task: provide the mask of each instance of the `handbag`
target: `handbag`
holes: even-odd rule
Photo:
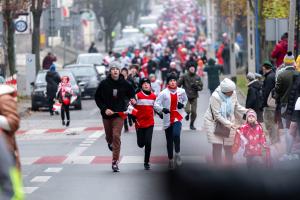
[[[228,138],[230,134],[230,128],[227,127],[222,124],[222,123],[215,119],[211,106],[210,107],[211,111],[213,120],[214,120],[216,124],[214,133],[216,136]]]

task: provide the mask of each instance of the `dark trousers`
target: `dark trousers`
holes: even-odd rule
[[[55,102],[54,101],[54,97],[48,97],[49,110],[50,114],[53,114],[53,109],[52,111],[53,107],[53,106]]]
[[[181,131],[181,122],[176,122],[173,124],[165,130],[166,137],[167,143],[167,147],[168,157],[169,159],[173,159],[173,142],[175,146],[175,152],[178,153],[180,152],[180,134],[175,134],[175,132]],[[180,123],[180,127],[176,126],[173,125],[176,123]],[[180,130],[176,130],[179,129],[180,129]]]
[[[191,118],[190,125],[194,125],[195,119],[196,121],[197,113],[197,98],[192,98],[194,99],[188,99],[187,106],[186,104],[185,110],[187,114],[191,114]]]
[[[151,152],[151,147],[153,131],[153,126],[149,126],[151,127],[143,128],[139,128],[136,130],[137,136],[137,143],[140,148],[146,147],[145,148],[145,152],[144,163],[149,163],[150,156]]]
[[[67,119],[69,122],[70,120],[70,114],[69,105],[62,104],[61,109],[61,118],[63,122],[65,119],[65,114]]]
[[[215,165],[220,166],[222,163],[222,151],[223,147],[224,147],[225,155],[225,159],[226,163],[231,164],[233,160],[233,155],[231,150],[232,146],[227,146],[223,146],[223,144],[213,144],[213,149],[212,147],[213,155],[213,160]]]

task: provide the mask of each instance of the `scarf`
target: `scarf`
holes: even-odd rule
[[[232,112],[233,114],[232,105],[232,98],[227,96],[223,93],[220,90],[218,93],[220,97],[222,102],[221,103],[221,115],[226,119],[231,116]]]

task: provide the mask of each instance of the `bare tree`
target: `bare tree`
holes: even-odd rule
[[[32,54],[35,54],[36,66],[36,73],[40,70],[41,66],[40,68],[40,23],[41,17],[43,10],[43,8],[49,5],[50,4],[50,0],[31,0],[30,12],[31,10],[33,18],[33,23],[32,42]]]
[[[7,49],[6,48],[5,56],[7,57],[9,69],[9,74],[12,75],[16,73],[16,69],[15,50],[15,25],[14,20],[22,13],[26,12],[28,8],[29,4],[29,0],[3,0],[1,1],[0,2],[0,6],[2,13],[4,21],[4,42]]]

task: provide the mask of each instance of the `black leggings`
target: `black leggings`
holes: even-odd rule
[[[137,136],[137,143],[140,148],[146,147],[145,148],[145,152],[144,163],[149,163],[150,155],[151,151],[151,147],[153,131],[153,126],[151,126],[147,128],[139,128],[136,130]]]
[[[61,118],[63,122],[65,119],[65,115],[66,113],[66,117],[69,122],[70,120],[70,116],[69,105],[66,105],[62,103],[61,112]]]
[[[173,142],[175,146],[175,152],[178,153],[180,152],[180,135],[175,136],[173,132],[174,132],[173,127],[175,125],[170,125],[172,126],[168,127],[165,131],[167,143],[168,158],[171,159],[173,159]]]

